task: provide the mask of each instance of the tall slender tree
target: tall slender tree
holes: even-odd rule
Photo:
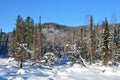
[[[89,29],[90,37],[89,35],[90,41],[90,60],[91,62],[95,62],[95,51],[96,47],[95,49],[96,45],[95,34],[95,30],[93,21],[93,17],[91,16],[90,16]]]
[[[107,18],[105,18],[105,22],[104,20],[102,24],[103,29],[102,40],[102,46],[103,60],[103,65],[107,65],[109,60],[110,60],[110,59],[109,46],[108,48],[109,44],[109,30]]]
[[[24,33],[25,27],[25,23],[21,16],[20,15],[17,17],[16,24],[16,28],[14,32],[13,31],[14,35],[14,45],[15,51],[14,49],[15,53],[15,56],[14,54],[15,59],[19,64],[20,68],[24,67],[23,66],[23,62],[24,63],[26,57],[25,54],[26,54],[25,49],[23,49],[25,41],[25,31]]]
[[[25,20],[25,32],[26,38],[25,36],[26,40],[27,46],[30,50],[31,49],[33,42],[33,36],[34,32],[33,27],[34,29],[34,23],[33,18],[32,20],[30,16],[28,16]]]
[[[42,33],[42,29],[41,20],[41,16],[39,19],[39,24],[35,26],[37,27],[34,27],[34,39],[33,37],[34,42],[33,40],[34,46],[34,59],[40,60],[40,59],[42,55],[42,47],[44,43],[43,40],[44,38]]]

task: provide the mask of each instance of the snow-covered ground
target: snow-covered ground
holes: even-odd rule
[[[120,80],[120,66],[116,67],[109,67],[101,66],[97,64],[91,65],[87,65],[87,68],[84,68],[83,66],[76,64],[75,63],[72,67],[68,65],[57,66],[51,67],[45,66],[41,66],[35,65],[31,67],[29,61],[28,63],[27,61],[22,69],[19,68],[13,58],[8,58],[10,59],[0,59],[0,80]]]

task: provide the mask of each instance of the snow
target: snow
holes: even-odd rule
[[[92,64],[93,65],[86,64],[87,67],[86,68],[79,64],[75,64],[72,66],[68,65],[68,64],[57,66],[51,66],[53,67],[45,66],[41,65],[41,66],[38,65],[30,66],[30,63],[31,65],[30,61],[28,61],[24,64],[23,68],[19,68],[17,64],[16,63],[13,58],[9,58],[7,59],[0,59],[0,80],[120,80],[120,66],[116,67],[115,66],[113,67],[108,67],[100,65],[100,63]]]
[[[25,80],[21,77],[17,77],[13,80]]]
[[[19,69],[17,72],[17,74],[25,74],[25,71],[23,69]]]
[[[48,52],[44,55],[47,56],[53,56],[55,55],[51,52]]]

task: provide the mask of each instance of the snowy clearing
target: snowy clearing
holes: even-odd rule
[[[97,64],[91,65],[87,65],[87,68],[85,68],[82,66],[78,64],[74,64],[72,67],[69,65],[56,66],[52,67],[44,66],[35,65],[31,67],[30,64],[30,62],[26,62],[21,70],[16,63],[13,58],[8,58],[10,59],[0,59],[0,80],[120,80],[120,66],[116,67],[109,67],[101,66]]]

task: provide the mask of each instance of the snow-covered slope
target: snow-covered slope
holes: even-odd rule
[[[85,68],[82,66],[78,64],[75,64],[71,67],[70,65],[54,66],[55,67],[41,66],[38,65],[30,66],[30,63],[31,65],[30,61],[28,61],[25,63],[23,68],[21,69],[19,68],[13,58],[8,58],[10,59],[0,59],[0,80],[120,80],[120,66],[116,67],[109,67],[101,66],[97,64],[91,65],[87,65],[87,68]]]
[[[62,40],[66,38],[67,34],[68,33],[63,30],[56,29],[52,27],[50,28],[43,28],[42,32],[43,32],[46,37],[48,41],[53,42],[61,40],[62,43]]]

